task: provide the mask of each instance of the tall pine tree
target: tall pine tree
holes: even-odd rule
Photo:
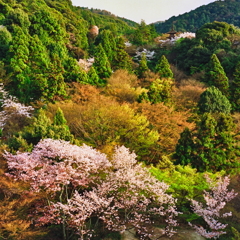
[[[100,42],[105,52],[107,57],[111,64],[112,60],[113,61],[116,54],[116,44],[115,39],[113,35],[110,30],[102,30],[99,36]]]
[[[147,63],[147,60],[146,55],[144,52],[141,57],[141,59],[139,63],[139,65],[137,69],[137,73],[138,77],[143,78],[147,77],[146,76],[146,74],[149,70]]]
[[[239,170],[240,165],[237,157],[239,157],[239,148],[236,143],[233,133],[234,125],[231,115],[229,115],[222,113],[214,116],[209,113],[204,113],[201,118],[197,125],[196,129],[192,130],[191,132],[186,130],[182,135],[176,147],[176,151],[173,157],[176,159],[175,164],[187,165],[191,164],[193,168],[197,168],[197,170],[201,172],[208,171],[215,172],[223,170],[227,172],[231,172],[235,170]]]
[[[105,79],[109,77],[111,77],[110,76],[112,72],[111,68],[110,63],[108,60],[107,56],[103,48],[101,43],[100,43],[97,48],[95,54],[95,60],[94,65],[93,65],[98,75],[101,79]]]
[[[97,73],[93,65],[88,72],[88,83],[92,85],[99,86],[104,82],[101,82],[101,81],[98,75],[97,74]]]
[[[125,45],[123,37],[119,37],[117,41],[116,56],[115,54],[114,66],[116,70],[119,69],[125,69],[129,71],[130,73],[132,70],[132,62],[130,57],[126,51],[125,50]]]
[[[162,78],[173,78],[173,73],[171,69],[168,61],[166,57],[164,56],[166,55],[162,55],[162,56],[159,61],[157,65],[156,66],[156,71],[160,76]]]
[[[229,96],[229,84],[228,79],[220,62],[216,55],[217,54],[213,54],[206,68],[205,74],[204,78],[205,82],[211,86],[214,86],[218,88],[225,96]]]
[[[234,111],[240,111],[240,62],[238,62],[238,63],[235,70],[234,75],[234,79],[231,85],[231,103]]]

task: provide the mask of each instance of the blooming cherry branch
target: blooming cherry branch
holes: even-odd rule
[[[3,129],[8,120],[12,117],[17,115],[18,116],[24,116],[28,118],[32,115],[29,113],[35,109],[31,106],[26,106],[23,104],[19,103],[17,98],[8,94],[4,89],[2,84],[1,86],[0,84],[0,91],[1,97],[0,102],[2,110],[3,109],[0,113],[0,128]]]
[[[233,199],[237,194],[234,190],[228,191],[227,187],[229,186],[230,181],[229,177],[220,178],[216,184],[214,185],[211,179],[206,175],[207,182],[209,183],[211,188],[211,192],[205,192],[204,197],[206,204],[205,208],[202,203],[192,200],[192,205],[193,211],[204,219],[210,229],[209,233],[204,227],[200,226],[193,225],[189,223],[198,233],[204,237],[209,238],[217,238],[221,235],[227,232],[221,231],[227,227],[227,224],[223,224],[218,221],[219,218],[224,218],[232,215],[232,212],[221,214],[220,211],[225,207],[226,203]]]
[[[96,219],[109,230],[123,232],[129,227],[134,226],[141,237],[141,239],[145,239],[151,235],[149,226],[153,225],[153,220],[152,216],[159,218],[165,218],[166,226],[165,233],[171,236],[174,232],[172,227],[177,225],[175,218],[178,214],[175,205],[175,199],[170,195],[166,193],[168,186],[152,177],[147,170],[137,162],[135,153],[130,153],[128,149],[122,146],[115,149],[115,152],[110,160],[103,154],[85,145],[79,147],[64,141],[58,140],[46,139],[39,142],[35,147],[31,153],[18,153],[14,155],[10,153],[5,153],[5,158],[7,159],[9,171],[8,176],[29,182],[31,186],[31,190],[35,192],[46,191],[51,199],[49,206],[40,206],[36,208],[37,217],[35,220],[38,225],[53,224],[61,224],[71,229],[83,239],[86,237],[90,238],[94,230],[93,226],[89,225],[92,219]]]

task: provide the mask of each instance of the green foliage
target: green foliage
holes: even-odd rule
[[[238,63],[235,70],[234,75],[234,79],[232,83],[231,84],[231,102],[234,111],[240,111],[240,62],[238,62]]]
[[[146,74],[149,70],[147,63],[147,60],[146,55],[144,52],[141,57],[141,59],[139,63],[139,65],[137,69],[137,73],[138,77],[143,78],[147,77],[146,76]]]
[[[176,151],[173,157],[176,159],[175,164],[187,165],[190,163],[192,167],[197,168],[197,170],[202,172],[205,171],[217,172],[218,171],[225,170],[228,172],[239,170],[239,161],[237,157],[239,156],[239,148],[233,134],[234,124],[231,116],[226,114],[221,113],[215,117],[209,113],[204,113],[199,121],[195,130],[189,131],[187,128],[183,133],[176,147]]]
[[[172,89],[173,83],[171,79],[169,78],[166,78],[162,79],[157,79],[153,81],[149,88],[148,92],[143,92],[139,97],[139,102],[142,102],[143,100],[151,102],[152,104],[156,104],[162,102],[163,102],[167,105],[171,103],[172,101]]]
[[[125,69],[129,71],[130,73],[132,70],[132,62],[130,57],[126,51],[125,50],[125,45],[123,37],[119,37],[117,40],[117,41],[115,56],[113,64],[114,62],[114,68],[115,70],[120,69]]]
[[[63,112],[59,107],[54,117],[54,119],[53,124],[58,126],[62,125],[66,125],[67,122],[64,116]]]
[[[78,12],[89,24],[90,25],[97,25],[99,28],[109,30],[113,33],[116,34],[120,35],[129,31],[133,29],[132,27],[136,27],[139,25],[138,24],[130,20],[123,18],[117,17],[109,12],[105,10],[93,9],[94,8],[89,9],[84,7],[79,8],[79,7],[75,8],[74,11]]]
[[[173,73],[171,69],[168,61],[165,56],[166,55],[162,55],[162,56],[159,61],[157,65],[156,66],[156,71],[160,76],[160,78],[173,78]]]
[[[162,169],[159,165],[155,167],[153,165],[149,170],[152,175],[156,177],[160,181],[162,181],[170,185],[169,190],[168,190],[174,197],[178,199],[177,204],[179,210],[184,213],[180,217],[185,219],[185,221],[190,221],[190,219],[195,219],[199,217],[192,213],[190,206],[190,199],[200,199],[202,200],[201,196],[203,192],[209,189],[209,185],[206,180],[205,173],[196,172],[198,170],[188,165],[186,166],[177,165],[172,169]],[[214,180],[223,175],[225,172],[219,172],[215,174],[208,173],[209,177]]]
[[[181,132],[180,138],[177,145],[176,146],[176,152],[173,157],[177,159],[176,164],[179,164],[183,166],[190,164],[191,164],[192,156],[192,152],[195,146],[193,139],[193,135],[191,131],[187,128],[186,127],[182,133]]]
[[[99,86],[103,83],[100,79],[93,65],[88,72],[88,82],[89,84]]]
[[[176,64],[179,68],[189,74],[193,74],[197,72],[205,71],[205,67],[209,62],[209,58],[214,54],[216,54],[225,70],[227,74],[231,76],[235,66],[239,58],[238,40],[239,38],[240,32],[237,28],[232,25],[228,24],[224,22],[214,22],[203,25],[197,32],[196,37],[197,38],[189,39],[186,38],[182,40],[177,42],[170,50],[170,56],[167,58],[170,59],[172,63]]]
[[[234,237],[230,239],[232,240],[240,240],[240,233],[237,231],[238,230],[233,227],[231,227],[232,232],[234,236]]]
[[[28,27],[31,25],[28,14],[22,9],[20,8],[15,8],[10,10],[5,21],[7,25],[17,25],[23,29],[23,31],[27,31]]]
[[[99,35],[97,40],[95,40],[100,42],[102,46],[110,63],[114,60],[116,53],[116,44],[115,39],[111,31],[109,30],[104,30],[100,32],[100,35]]]
[[[229,94],[229,86],[228,79],[220,62],[215,54],[213,54],[206,68],[204,79],[205,82],[211,86],[215,86],[216,87],[226,96],[230,95]]]
[[[37,144],[40,140],[45,138],[60,139],[72,142],[74,141],[74,138],[72,134],[71,134],[65,118],[61,109],[58,109],[54,117],[53,124],[51,121],[45,114],[44,110],[40,109],[37,117],[35,118],[34,119],[32,124],[28,126],[23,129],[22,133],[19,133],[19,136],[24,139],[30,144],[34,144],[33,145]]]
[[[204,5],[197,8],[196,9],[178,16],[174,16],[163,22],[158,23],[154,24],[158,33],[166,33],[172,29],[172,24],[174,21],[174,27],[176,31],[189,32],[194,32],[198,29],[202,27],[202,25],[215,21],[219,21],[224,22],[236,25],[234,26],[239,26],[240,22],[238,17],[240,12],[240,3],[238,0],[234,1],[228,1],[215,1],[207,5]]]
[[[213,113],[221,113],[230,114],[231,110],[231,105],[229,101],[225,95],[223,95],[221,91],[217,88],[213,86],[211,87],[210,87],[206,90],[200,95],[200,99],[198,105],[198,106],[200,113],[206,113],[204,112]]]
[[[11,34],[6,27],[2,26],[0,26],[0,54],[1,58],[4,58],[5,57],[7,52],[9,48],[9,46],[12,40],[12,36]]]
[[[95,54],[95,60],[94,65],[93,65],[98,75],[101,79],[105,79],[109,77],[111,77],[110,76],[112,72],[111,68],[110,63],[108,60],[107,56],[103,48],[101,43],[100,43],[97,48]]]
[[[205,64],[209,62],[209,59],[211,55],[211,51],[205,46],[202,45],[202,42],[199,42],[195,39],[191,39],[185,38],[180,42],[176,44],[172,47],[171,53],[174,57],[174,63],[177,63],[177,66],[181,69],[190,74],[201,71],[204,69]]]
[[[231,25],[224,22],[219,22],[215,21],[212,23],[208,23],[204,25],[197,31],[196,36],[197,39],[201,39],[202,40],[204,45],[207,46],[212,49],[222,48],[226,42],[227,41],[226,37],[236,32],[234,26]],[[227,47],[226,45],[225,49]]]
[[[140,24],[137,28],[134,33],[133,39],[133,43],[137,45],[143,45],[149,43],[152,39],[150,28],[148,25],[146,25],[145,21],[142,20]]]
[[[63,110],[67,119],[68,119],[69,125],[75,137],[86,144],[93,146],[99,149],[104,149],[105,147],[117,145],[124,145],[137,153],[141,157],[149,155],[150,147],[157,143],[160,134],[156,131],[145,116],[136,112],[126,104],[121,105],[108,99],[107,101],[99,101],[90,103],[80,106],[75,105],[71,108],[67,106]]]

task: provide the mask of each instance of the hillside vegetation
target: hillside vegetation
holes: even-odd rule
[[[216,21],[200,26],[196,34],[179,32],[176,38],[170,40],[167,35],[158,35],[154,25],[148,25],[143,21],[139,24],[124,20],[104,11],[74,7],[69,0],[0,0],[0,239],[17,240],[77,240],[121,239],[123,233],[131,229],[136,238],[146,240],[172,236],[179,229],[193,229],[205,238],[238,239],[240,230],[239,201],[240,140],[239,136],[240,126],[240,31],[236,26]]]
[[[174,16],[163,22],[158,23],[154,24],[158,33],[165,33],[171,30],[173,26],[176,31],[187,32],[196,32],[203,24],[208,23],[215,21],[226,22],[234,25],[240,27],[240,0],[226,0],[220,1],[219,0],[207,5],[201,6],[189,12],[182,14],[178,16]]]

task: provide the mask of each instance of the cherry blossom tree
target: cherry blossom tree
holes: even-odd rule
[[[2,111],[0,111],[0,129],[4,129],[5,126],[12,118],[21,117],[19,116],[29,118],[31,117],[31,111],[33,111],[35,109],[31,106],[26,106],[23,104],[19,103],[18,99],[15,97],[9,94],[8,93],[4,88],[3,85],[0,85],[0,96],[1,94],[0,103]]]
[[[222,224],[218,219],[223,218],[233,215],[231,212],[221,214],[221,210],[225,207],[226,203],[233,199],[237,194],[233,190],[229,191],[227,188],[230,182],[229,177],[220,178],[217,183],[214,184],[210,178],[206,174],[206,179],[209,184],[211,188],[211,192],[206,192],[205,190],[204,197],[206,204],[205,208],[202,203],[192,200],[192,208],[195,213],[203,218],[208,225],[207,229],[201,226],[193,225],[189,223],[200,235],[206,238],[217,238],[223,234],[227,233],[223,231],[227,226],[227,224]]]
[[[173,227],[177,225],[175,218],[178,214],[175,205],[175,199],[170,195],[166,193],[168,185],[155,179],[149,173],[144,167],[137,163],[136,154],[131,152],[123,146],[116,148],[113,156],[109,159],[103,154],[88,146],[84,145],[80,147],[61,140],[44,139],[37,144],[31,153],[17,153],[16,155],[6,152],[4,155],[8,163],[9,172],[8,176],[29,182],[31,186],[31,191],[36,192],[44,191],[48,193],[49,204],[44,206],[40,206],[36,208],[35,221],[37,225],[54,224],[62,224],[64,239],[71,239],[66,229],[70,228],[83,239],[90,239],[94,231],[94,225],[98,223],[102,226],[111,231],[123,232],[129,227],[133,226],[141,237],[141,239],[145,239],[151,235],[149,228],[153,223],[153,219],[165,219],[166,223],[165,233],[171,236],[174,232]]]

